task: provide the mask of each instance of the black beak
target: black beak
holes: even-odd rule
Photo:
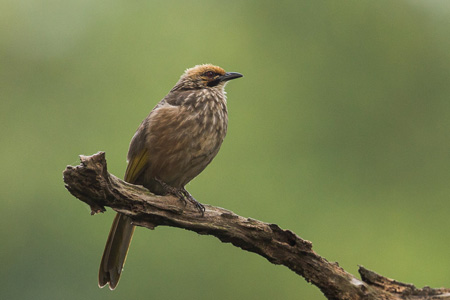
[[[235,72],[228,72],[223,75],[219,77],[219,80],[223,82],[238,78],[243,77],[243,75],[239,73]]]
[[[239,73],[235,72],[228,72],[223,75],[216,78],[215,80],[208,82],[207,86],[212,87],[217,86],[219,83],[228,81],[234,79],[238,78],[243,77],[243,75]]]

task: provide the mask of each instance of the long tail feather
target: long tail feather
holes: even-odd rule
[[[99,287],[103,287],[109,283],[109,287],[112,291],[117,286],[124,265],[135,227],[131,222],[131,219],[123,214],[117,213],[112,225],[107,241],[100,265],[98,281]]]

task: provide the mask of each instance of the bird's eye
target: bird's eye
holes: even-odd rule
[[[205,76],[209,78],[213,78],[216,74],[212,71],[208,71],[204,73]]]

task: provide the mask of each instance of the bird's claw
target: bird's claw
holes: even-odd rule
[[[190,202],[199,210],[203,217],[204,215],[205,209],[204,205],[199,202],[187,191],[183,188],[184,191],[183,191],[188,201]],[[186,199],[183,200],[186,201]]]
[[[204,205],[197,201],[184,187],[182,188],[176,188],[169,185],[160,179],[159,178],[155,178],[156,181],[161,184],[161,185],[167,193],[171,194],[175,196],[186,205],[188,201],[192,203],[200,213],[204,216],[205,209]]]

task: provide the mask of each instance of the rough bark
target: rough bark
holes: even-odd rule
[[[66,187],[72,195],[89,205],[93,214],[105,211],[105,205],[132,218],[135,225],[153,229],[158,226],[163,225],[187,229],[201,234],[214,236],[223,242],[228,242],[242,249],[259,254],[274,264],[284,265],[319,288],[328,299],[344,299],[348,300],[365,299],[450,299],[450,288],[433,289],[428,287],[417,289],[414,285],[402,283],[379,275],[362,267],[359,268],[361,280],[347,272],[335,262],[329,262],[312,250],[312,243],[301,238],[291,231],[282,229],[278,225],[240,216],[226,209],[209,205],[205,205],[206,210],[203,217],[191,203],[186,204],[171,196],[156,196],[143,187],[130,184],[108,173],[104,151],[91,156],[80,156],[81,164],[77,166],[68,166],[64,172],[64,181]]]

